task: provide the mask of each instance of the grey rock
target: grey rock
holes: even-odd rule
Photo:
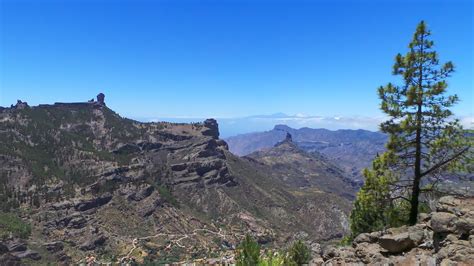
[[[51,209],[56,210],[63,210],[68,209],[73,207],[73,206],[72,202],[68,201],[64,201],[62,202],[56,203],[51,205]]]
[[[107,193],[103,195],[103,196],[88,200],[85,200],[80,202],[75,205],[75,209],[79,211],[85,211],[94,208],[99,207],[106,204],[112,199],[112,195],[109,193]]]
[[[214,119],[206,119],[203,124],[208,128],[201,133],[206,136],[211,136],[216,139],[220,138],[219,137],[219,133],[218,124],[216,120]]]
[[[393,253],[400,253],[411,249],[415,247],[416,245],[415,240],[410,237],[410,233],[406,232],[405,233],[401,233],[396,235],[385,235],[379,238],[378,242],[382,248],[386,249],[388,252]],[[419,237],[419,235],[414,235],[415,239]]]
[[[433,213],[430,221],[430,225],[432,229],[435,233],[454,232],[455,227],[455,223],[458,218],[453,214],[445,212],[437,212]]]
[[[68,228],[72,228],[77,229],[83,228],[87,223],[87,221],[83,216],[79,216],[70,220],[69,225],[68,223]]]
[[[462,217],[454,222],[455,230],[456,233],[461,234],[469,234],[470,230],[474,230],[474,217]]]
[[[461,200],[456,198],[452,196],[444,196],[446,197],[441,197],[438,201],[436,208],[437,212],[448,212],[453,214],[457,213],[461,204]]]
[[[376,264],[382,263],[385,259],[385,257],[380,253],[383,251],[379,244],[373,243],[368,243],[364,242],[357,245],[355,249],[355,256],[359,258],[360,258],[363,263],[378,263]]]
[[[63,250],[64,246],[62,242],[60,241],[54,241],[56,242],[51,242],[43,244],[43,245],[49,252],[54,253]]]
[[[360,234],[355,238],[353,242],[357,244],[362,242],[373,243],[377,242],[381,235],[383,234],[380,232],[374,232],[370,233],[364,233]]]
[[[14,241],[10,241],[12,242],[7,243],[6,247],[7,247],[9,252],[15,252],[26,251],[27,249],[27,247],[25,243]]]
[[[129,200],[138,201],[140,201],[146,198],[152,194],[154,190],[154,187],[150,185],[148,185],[142,189],[138,192],[130,195],[128,197]]]
[[[93,250],[100,246],[102,246],[106,241],[106,237],[102,235],[101,235],[88,240],[81,245],[80,248],[80,249],[85,251],[89,250]]]
[[[39,260],[41,259],[41,255],[39,255],[39,253],[35,251],[27,249],[27,250],[24,251],[12,252],[12,255],[20,259],[23,259],[28,258],[34,260]]]

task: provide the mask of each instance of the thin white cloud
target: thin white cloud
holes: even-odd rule
[[[467,129],[474,129],[474,116],[462,116],[464,117],[459,117],[460,122],[463,127]]]

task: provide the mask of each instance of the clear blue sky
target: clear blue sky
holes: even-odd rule
[[[109,106],[123,115],[130,117],[234,117],[282,112],[289,114],[360,116],[380,115],[376,88],[396,79],[391,74],[393,59],[398,52],[404,52],[418,22],[424,19],[432,30],[441,61],[453,60],[458,70],[449,81],[449,91],[458,94],[463,101],[453,110],[459,115],[472,115],[474,103],[473,66],[473,1],[262,1],[80,1],[0,0],[1,41],[0,105],[8,106],[20,98],[34,105],[59,101],[80,101],[92,98],[99,92],[104,92]]]

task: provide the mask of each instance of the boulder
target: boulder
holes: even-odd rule
[[[381,236],[378,240],[378,242],[382,248],[386,249],[390,253],[399,253],[404,252],[413,248],[421,244],[424,238],[424,232],[421,226],[417,227],[400,227],[407,231],[396,234],[390,234]]]
[[[461,217],[458,220],[454,221],[455,231],[456,233],[469,235],[472,230],[474,230],[474,211],[470,211],[466,213]]]
[[[362,262],[357,258],[355,254],[355,250],[351,247],[343,247],[337,248],[333,247],[329,247],[323,252],[323,256],[322,256],[325,261],[326,265],[328,261],[332,262],[336,265],[345,264],[350,264],[357,263],[362,264]],[[328,264],[331,265],[333,264]]]
[[[359,258],[360,258],[363,263],[378,263],[382,264],[382,263],[385,259],[386,258],[382,255],[382,251],[384,251],[381,247],[381,246],[375,243],[368,243],[364,242],[357,245],[355,249],[355,256]]]
[[[418,216],[418,222],[423,223],[424,223],[428,222],[430,218],[431,218],[429,214],[425,213],[420,213]]]
[[[364,233],[360,234],[355,238],[353,242],[356,244],[365,242],[369,243],[373,243],[377,242],[380,237],[381,235],[382,237],[382,232],[374,232],[370,233]]]
[[[430,225],[432,229],[435,233],[447,233],[454,232],[455,227],[455,223],[458,219],[457,216],[451,213],[445,212],[434,212],[436,213],[432,213],[432,216],[430,221]]]
[[[93,250],[100,246],[102,246],[105,242],[106,241],[106,237],[102,235],[99,236],[95,237],[94,237],[84,242],[80,247],[80,249],[84,251],[89,250]]]
[[[411,249],[416,246],[410,238],[408,233],[401,233],[403,234],[393,235],[387,235],[380,237],[378,241],[379,245],[391,253],[400,253]]]
[[[458,212],[459,211],[459,207],[461,204],[461,200],[452,196],[444,196],[446,197],[441,197],[438,201],[436,205],[436,208],[437,212],[448,212],[454,214]]]

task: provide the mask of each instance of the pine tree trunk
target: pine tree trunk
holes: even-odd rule
[[[413,185],[412,189],[411,202],[410,200],[411,206],[409,220],[409,224],[412,225],[416,224],[417,220],[418,213],[419,199],[420,190],[421,170],[421,105],[419,105],[417,115],[417,127],[415,140],[416,144],[415,151],[415,165]]]
[[[420,190],[421,170],[421,141],[422,119],[423,93],[423,64],[424,63],[420,62],[419,70],[418,89],[418,106],[416,116],[416,121],[415,152],[415,164],[413,185],[412,189],[411,202],[410,200],[411,206],[409,218],[409,224],[412,225],[416,224],[417,220],[418,212]],[[423,53],[423,37],[421,37],[421,45],[420,49],[422,55]]]

